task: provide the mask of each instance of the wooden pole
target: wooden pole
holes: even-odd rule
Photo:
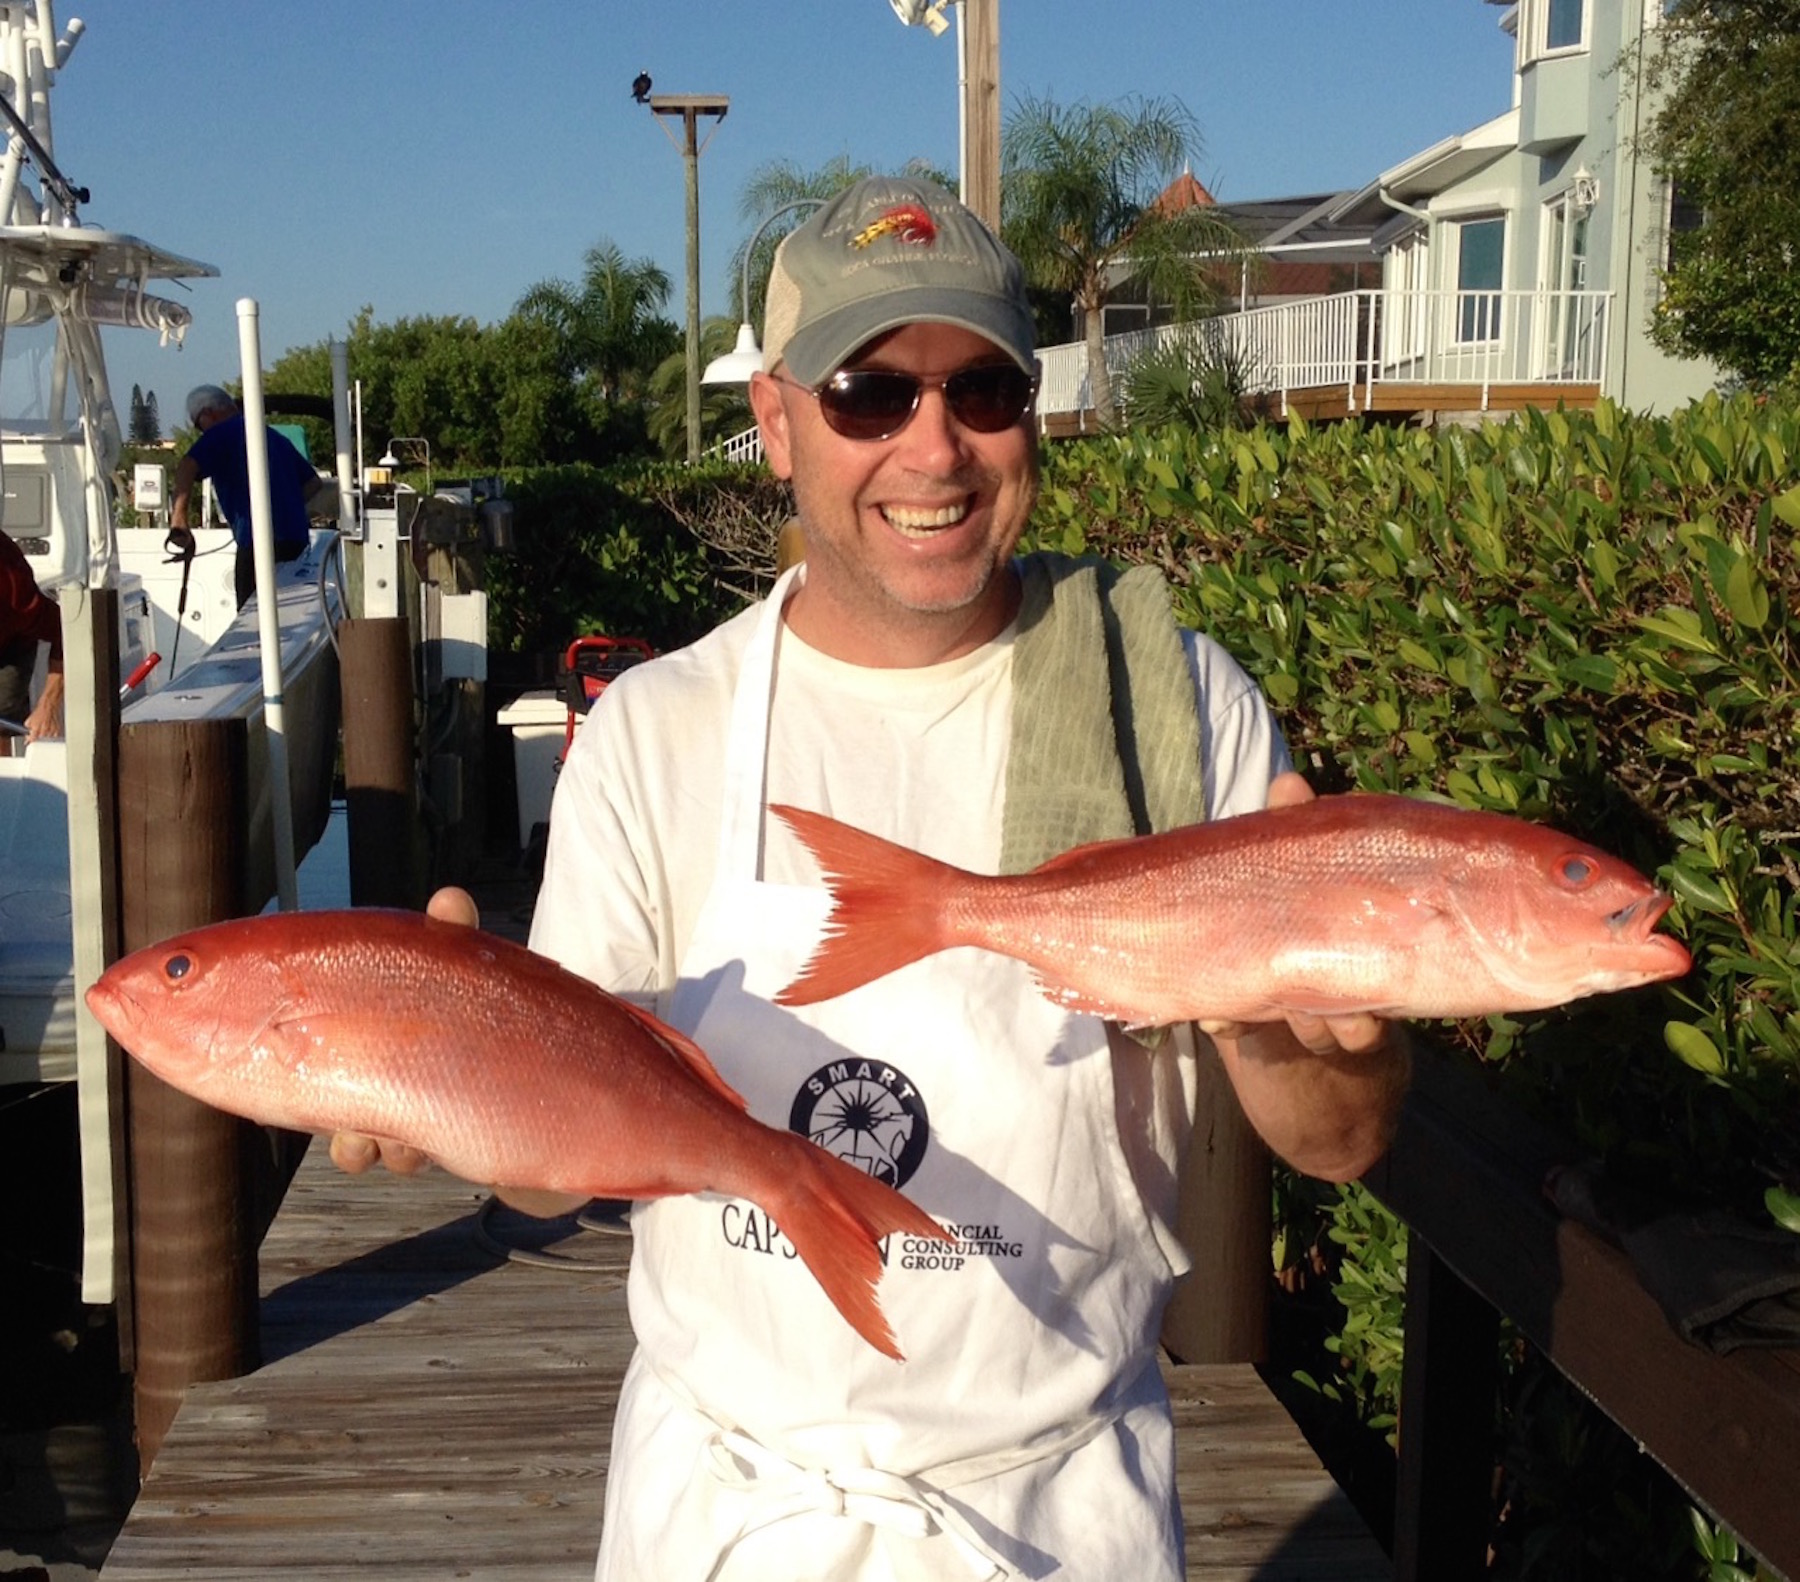
[[[686,404],[687,460],[690,465],[697,463],[701,453],[700,330],[700,298],[699,293],[700,253],[697,112],[690,106],[684,115],[685,127],[684,157],[686,201]]]
[[[999,0],[961,0],[960,24],[965,30],[961,43],[963,58],[963,100],[962,195],[964,204],[998,234],[1000,226],[1000,164],[1001,128],[999,36]]]
[[[341,669],[344,770],[352,905],[418,908],[424,902],[415,757],[416,736],[411,635],[406,617],[366,617],[344,620],[337,629]]]
[[[268,1146],[263,1131],[196,1102],[129,1062],[127,1081],[131,1160],[132,1282],[137,1434],[141,1465],[148,1469],[189,1382],[233,1377],[251,1370],[257,1362],[257,1292],[254,1162]],[[244,721],[213,720],[124,726],[119,743],[121,893],[124,948],[132,951],[191,927],[235,916],[243,886],[243,829],[247,776],[247,737]]]
[[[1185,1363],[1258,1363],[1267,1359],[1269,1290],[1272,1282],[1272,1212],[1269,1151],[1244,1116],[1220,1059],[1209,1047],[1199,1057],[1195,1126],[1181,1170],[1177,1234],[1193,1261],[1193,1270],[1178,1284],[1164,1321],[1163,1341],[1177,1361]]]
[[[673,94],[651,96],[647,102],[655,115],[682,119],[684,137],[679,145],[685,165],[686,203],[687,312],[686,383],[687,461],[693,465],[701,454],[699,185],[698,162],[704,147],[698,136],[698,121],[703,115],[722,120],[729,107],[729,97],[722,95]]]

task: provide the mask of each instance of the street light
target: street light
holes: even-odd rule
[[[687,458],[690,464],[699,462],[701,431],[700,396],[699,217],[698,158],[705,145],[697,140],[697,120],[706,115],[722,121],[729,107],[729,98],[722,95],[673,94],[649,96],[647,102],[655,115],[682,118],[685,135],[681,148],[686,168],[687,222],[687,313],[686,386]]]
[[[925,27],[936,36],[946,31],[945,6],[957,6],[957,39],[958,43],[960,195],[963,203],[997,233],[999,226],[1000,117],[999,112],[999,0],[889,0],[902,24]]]
[[[701,382],[708,385],[747,384],[753,374],[762,368],[762,358],[750,312],[750,270],[757,242],[774,221],[798,209],[822,207],[828,200],[821,198],[802,198],[784,205],[766,217],[752,234],[744,254],[741,293],[741,320],[733,350],[713,360],[706,367]]]

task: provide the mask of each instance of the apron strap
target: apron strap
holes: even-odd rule
[[[939,1533],[946,1534],[972,1582],[1010,1582],[1021,1575],[989,1546],[940,1492],[921,1480],[862,1466],[828,1470],[798,1466],[739,1430],[719,1430],[708,1441],[709,1464],[714,1477],[722,1486],[758,1497],[708,1575],[708,1582],[716,1582],[725,1572],[736,1545],[754,1534],[801,1515],[843,1516],[919,1543]]]
[[[774,681],[777,649],[785,604],[804,576],[804,561],[781,574],[763,605],[743,656],[728,728],[717,871],[718,877],[751,882],[760,875],[764,813],[768,728]]]
[[[942,1533],[965,1565],[972,1582],[1011,1582],[1022,1575],[976,1531],[945,1494],[950,1489],[988,1479],[1083,1447],[1123,1416],[1124,1407],[1070,1421],[1029,1443],[951,1461],[911,1477],[864,1465],[827,1468],[796,1463],[740,1428],[729,1425],[698,1403],[690,1389],[645,1359],[650,1373],[675,1401],[714,1425],[706,1444],[708,1469],[724,1488],[757,1496],[738,1531],[723,1547],[705,1581],[716,1582],[725,1575],[733,1549],[747,1537],[790,1519],[811,1514],[844,1517],[921,1542]]]

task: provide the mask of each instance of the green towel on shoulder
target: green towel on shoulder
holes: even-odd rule
[[[1005,789],[1001,872],[1021,873],[1076,845],[1197,823],[1204,817],[1200,737],[1192,676],[1161,573],[1149,566],[1120,570],[1101,560],[1035,553],[1021,559],[1022,599],[1013,657],[1013,714]]]

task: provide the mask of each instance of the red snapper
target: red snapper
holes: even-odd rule
[[[823,869],[833,904],[823,944],[778,1001],[799,1006],[839,995],[925,956],[955,946],[976,946],[1028,962],[1053,1000],[1139,1027],[1188,1020],[1262,1022],[1294,1012],[1440,1019],[1536,1009],[1684,974],[1692,962],[1677,939],[1653,931],[1670,900],[1625,863],[1553,829],[1503,816],[1388,795],[1353,794],[1072,850],[1021,876],[988,877],[962,871],[807,810],[774,806]]]
[[[260,1123],[311,1132],[355,1131],[412,1144],[467,1180],[580,1195],[640,1199],[702,1191],[742,1196],[769,1212],[842,1315],[879,1351],[901,1356],[875,1296],[882,1265],[877,1240],[892,1232],[949,1240],[935,1220],[891,1188],[798,1135],[759,1123],[694,1043],[647,1013],[526,949],[485,932],[403,912],[363,909],[274,915],[211,925],[139,951],[114,964],[88,992],[88,1003],[108,1032],[154,1074],[201,1102]]]

